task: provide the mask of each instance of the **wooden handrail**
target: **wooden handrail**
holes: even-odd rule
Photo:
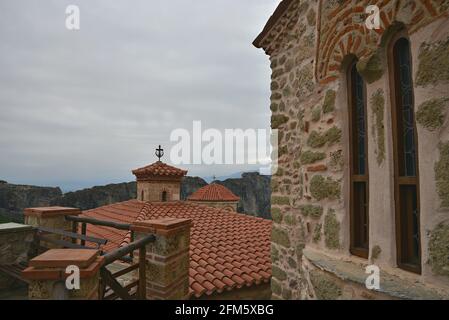
[[[83,217],[73,216],[67,216],[64,218],[68,221],[83,223],[86,223],[94,225],[104,226],[113,228],[121,230],[130,230],[131,224],[127,224],[108,221],[94,219],[94,218]]]
[[[100,269],[100,273],[102,281],[100,292],[102,298],[119,298],[125,300],[135,298],[142,299],[146,299],[146,266],[145,262],[146,256],[146,245],[156,240],[155,235],[148,235],[134,242],[134,233],[131,229],[131,224],[127,224],[108,221],[98,220],[93,218],[73,216],[66,216],[65,219],[73,223],[72,230],[77,230],[81,222],[81,245],[84,245],[86,240],[89,238],[86,234],[87,229],[85,224],[90,224],[100,226],[109,227],[120,230],[131,231],[131,243],[103,255],[104,259],[102,268]],[[113,274],[105,267],[118,260],[133,262],[133,252],[139,249],[139,262]],[[115,279],[136,269],[139,269],[139,279],[124,287]],[[113,293],[105,297],[105,291],[107,285]],[[134,294],[130,294],[130,290],[137,286],[137,290]],[[70,243],[67,245],[75,246],[79,245]]]
[[[37,236],[36,236],[39,241],[48,242],[55,244],[59,247],[71,249],[83,249],[98,250],[98,248],[92,247],[88,247],[77,244],[74,244],[73,242],[57,239],[52,238],[43,236],[44,235],[37,234]],[[41,246],[42,249],[48,250],[47,246],[46,248]]]
[[[109,240],[88,236],[81,234],[70,232],[63,230],[44,227],[40,226],[42,227],[38,227],[38,230],[41,232],[56,234],[68,237],[74,239],[79,239],[85,241],[81,244],[84,246],[86,241],[95,243],[98,245],[102,245],[106,244]]]
[[[102,288],[100,291],[103,299],[112,299],[119,298],[125,300],[135,298],[145,300],[146,298],[146,266],[145,262],[146,258],[146,245],[156,239],[154,235],[149,235],[141,239],[133,242],[128,245],[113,251],[104,255],[104,263],[101,269]],[[113,274],[106,268],[107,265],[112,263],[117,260],[122,259],[133,251],[139,249],[139,262]],[[124,287],[115,279],[136,269],[139,269],[139,279]],[[130,294],[130,290],[137,286],[137,290],[134,294]],[[105,291],[107,285],[109,286],[109,290]],[[109,291],[113,291],[114,292],[108,295]]]
[[[133,242],[123,247],[119,248],[104,255],[104,266],[108,265],[115,261],[132,252],[145,246],[149,243],[155,241],[155,238],[156,239],[154,235],[149,235],[139,240]]]

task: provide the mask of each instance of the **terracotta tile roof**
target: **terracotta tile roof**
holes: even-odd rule
[[[139,178],[154,177],[182,177],[186,175],[187,171],[169,165],[160,161],[159,161],[147,166],[133,170],[132,173]]]
[[[188,197],[188,200],[195,201],[239,201],[240,198],[231,192],[229,189],[222,185],[213,183],[214,184],[207,185],[199,189],[194,193]]]
[[[271,238],[271,221],[236,213],[230,214],[228,211],[184,201],[163,203],[159,202],[141,202],[133,200],[95,209],[84,212],[83,215],[96,218],[107,219],[118,222],[130,222],[136,220],[158,219],[163,217],[184,218],[192,219],[193,225],[191,232],[189,281],[190,285],[190,294],[197,297],[262,283],[266,283],[270,280],[271,274],[270,242]],[[90,226],[87,230],[90,235],[110,239],[104,250],[111,250],[130,241],[129,235],[119,231],[114,231],[109,228],[94,226]]]
[[[113,222],[132,223],[137,219],[145,205],[145,203],[137,200],[130,200],[128,201],[105,206],[90,210],[84,211],[83,212],[82,216],[89,217],[100,220],[112,221]],[[104,227],[99,227],[87,224],[87,234],[99,238],[107,239],[108,241],[106,245],[102,249],[106,251],[109,251],[118,247],[122,244],[123,240],[127,234],[127,231],[119,230],[114,228]]]

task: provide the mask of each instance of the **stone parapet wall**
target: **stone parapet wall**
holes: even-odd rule
[[[406,272],[399,273],[391,268],[386,268],[382,269],[379,288],[372,290],[367,289],[365,283],[367,275],[366,271],[369,266],[369,262],[365,260],[354,257],[347,257],[343,255],[333,254],[325,254],[321,251],[316,249],[306,248],[304,251],[304,266],[308,270],[310,282],[313,287],[314,295],[317,299],[332,300],[348,300],[352,299],[363,300],[408,299],[421,299],[432,300],[449,299],[449,288],[440,288],[418,281],[412,276]]]
[[[0,224],[0,265],[27,264],[32,255],[32,251],[34,248],[34,244],[35,230],[30,226],[13,223],[7,223],[5,224]]]
[[[0,224],[0,266],[21,265],[27,265],[29,260],[34,254],[36,250],[35,241],[35,230],[30,226],[13,223],[7,223],[3,224]],[[19,285],[18,281],[7,274],[0,271],[0,290],[6,289],[9,290],[13,289],[16,284]]]

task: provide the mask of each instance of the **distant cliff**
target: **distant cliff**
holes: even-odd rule
[[[255,171],[250,173],[243,173],[241,178],[235,179],[228,179],[224,181],[216,181],[216,183],[223,185],[232,191],[232,192],[240,197],[240,201],[238,207],[239,212],[250,214],[269,219],[271,219],[271,177],[261,175]]]
[[[67,193],[58,198],[55,198],[52,203],[54,205],[79,208],[83,210],[87,210],[114,203],[125,201],[136,198],[136,182],[129,182],[127,183],[111,184],[103,186],[96,186],[92,188]]]
[[[199,177],[190,177],[188,176],[183,178],[181,186],[181,200],[186,200],[188,196],[192,194],[200,188],[206,186],[208,183],[203,179]]]
[[[52,205],[74,207],[86,210],[109,204],[136,198],[136,183],[132,182],[115,184],[104,185],[63,194],[59,188],[29,186],[9,184],[5,182],[0,182],[0,223],[6,221],[23,221],[23,209],[30,207],[47,206]],[[217,181],[231,190],[241,198],[239,205],[238,211],[266,218],[270,218],[270,178],[265,176],[261,176],[257,173],[244,173],[240,179],[228,179],[222,182]],[[185,177],[182,182],[181,187],[181,199],[184,200],[195,191],[208,184],[204,179],[197,177]]]
[[[113,203],[125,201],[136,198],[136,182],[127,182],[129,183],[111,184],[104,186],[98,186],[73,192],[69,192],[54,200],[51,204],[79,208],[83,210],[86,210]],[[186,177],[182,179],[180,199],[185,199],[194,192],[207,184],[202,178],[196,177]]]
[[[62,192],[60,188],[48,187],[41,187],[25,185],[20,185],[10,184],[3,181],[0,184],[0,218],[5,221],[12,221],[21,222],[23,219],[23,208],[46,206],[51,205],[53,200],[62,196]]]

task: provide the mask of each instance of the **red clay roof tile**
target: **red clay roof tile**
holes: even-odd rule
[[[208,290],[208,294],[210,294],[217,289],[216,288],[211,282],[210,282],[206,280],[206,281],[203,282],[202,285],[203,286]]]
[[[271,221],[235,213],[231,214],[227,211],[184,201],[162,203],[146,202],[132,200],[82,212],[84,216],[111,221],[130,223],[137,220],[156,219],[165,217],[193,219],[193,226],[191,230],[189,279],[190,287],[190,294],[198,297],[224,291],[260,283],[267,283],[271,277],[270,241],[271,235]],[[87,233],[91,235],[109,240],[102,250],[109,251],[130,242],[129,233],[111,228],[88,225]]]
[[[214,278],[213,283],[216,288],[218,288],[219,292],[220,292],[224,289],[226,288],[226,284],[219,280],[220,279],[215,279]]]
[[[244,280],[240,277],[234,274],[231,279],[237,283],[237,284],[241,285],[245,284],[245,280]]]
[[[216,201],[220,202],[233,201],[231,202],[239,201],[240,198],[234,194],[227,188],[219,184],[214,183],[204,186],[188,197],[188,200],[193,201]]]
[[[231,278],[225,277],[222,279],[223,283],[225,283],[229,288],[233,288],[235,286],[235,282],[230,279]]]
[[[206,288],[205,288],[197,282],[193,282],[190,286],[193,291],[199,296],[203,295],[207,290]]]
[[[132,173],[139,179],[144,179],[154,177],[182,177],[186,175],[187,171],[169,165],[160,161],[159,161],[147,166],[133,170]]]

